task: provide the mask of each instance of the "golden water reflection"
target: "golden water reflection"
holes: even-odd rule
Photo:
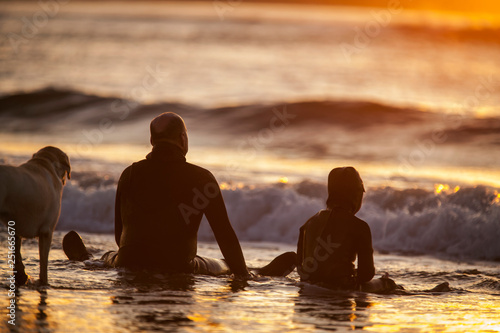
[[[401,332],[405,331],[420,332],[497,332],[500,328],[500,321],[497,310],[500,306],[500,298],[493,296],[479,296],[471,294],[454,295],[452,299],[445,295],[439,295],[394,297],[385,302],[381,301],[371,313],[369,320],[373,325],[365,329],[369,331],[380,332]]]
[[[500,299],[492,295],[466,293],[433,295],[381,296],[358,293],[337,293],[311,286],[298,285],[287,280],[279,281],[264,280],[246,282],[223,278],[201,277],[184,277],[171,279],[160,277],[156,283],[128,282],[115,290],[67,290],[49,289],[45,291],[21,289],[17,298],[18,305],[15,327],[10,327],[10,332],[120,332],[161,330],[201,332],[312,332],[338,330],[342,331],[361,330],[377,332],[398,332],[402,331],[423,332],[433,331],[446,332],[489,332],[498,331],[500,324],[497,310],[500,306]],[[2,308],[0,315],[6,314]]]
[[[375,304],[368,295],[359,293],[343,293],[333,292],[312,286],[302,286],[294,300],[294,312],[293,321],[304,325],[306,324],[315,330],[336,330],[341,328],[345,330],[362,330],[369,326],[370,322],[369,318],[370,310]]]
[[[9,325],[8,327],[10,332],[68,332],[77,331],[116,332],[116,327],[112,317],[105,315],[107,307],[111,304],[107,291],[85,291],[57,290],[50,289],[46,290],[36,290],[22,289],[18,291],[15,326]]]

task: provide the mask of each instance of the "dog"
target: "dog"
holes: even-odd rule
[[[39,238],[40,273],[39,278],[40,285],[48,285],[48,258],[52,239],[52,235],[60,215],[62,194],[66,179],[71,179],[71,168],[68,156],[57,147],[47,146],[35,153],[29,161],[17,167],[5,165],[0,165],[0,220],[10,227],[8,231],[10,236],[15,236],[14,270],[16,285],[24,285],[30,277],[25,273],[25,269],[21,255],[21,244],[22,238]],[[10,237],[8,245],[12,245]]]

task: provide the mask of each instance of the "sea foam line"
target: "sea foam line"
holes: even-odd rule
[[[374,249],[381,251],[421,254],[444,255],[456,258],[466,258],[492,260],[500,260],[500,196],[497,190],[479,186],[438,193],[422,189],[411,189],[401,190],[388,187],[368,190],[361,211],[357,214],[371,226]],[[326,189],[324,185],[308,181],[292,185],[276,184],[251,187],[247,186],[223,190],[223,195],[232,224],[241,241],[260,241],[296,244],[300,226],[319,210],[325,207]],[[64,191],[61,216],[57,229],[62,230],[72,230],[101,233],[113,233],[114,217],[115,186],[92,187],[84,189],[74,184],[69,184]],[[213,235],[207,223],[203,221],[199,234],[200,240],[214,240]]]

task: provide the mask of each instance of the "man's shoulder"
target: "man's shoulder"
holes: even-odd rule
[[[138,168],[146,166],[148,163],[149,162],[145,159],[144,159],[133,163],[125,168],[122,172],[122,177],[129,175],[133,172],[133,170]]]
[[[124,173],[133,171],[131,170],[138,167],[144,166],[148,164],[149,164],[147,159],[142,159],[144,160],[140,160],[133,163],[126,168],[125,169],[123,172]]]
[[[183,168],[188,169],[194,172],[196,172],[202,174],[208,174],[212,175],[210,171],[204,168],[194,164],[188,162],[184,162],[180,164],[179,165]],[[145,167],[151,165],[152,165],[152,163],[150,159],[144,159],[137,161],[128,166],[124,171],[124,172],[129,169],[141,167]]]
[[[212,174],[209,170],[198,165],[187,162],[185,163],[185,167],[195,172],[197,172],[203,174],[207,174],[212,175]]]
[[[184,166],[186,170],[194,175],[196,175],[201,178],[205,178],[208,180],[215,181],[215,178],[213,174],[207,169],[197,165],[187,162],[184,165]]]
[[[183,162],[182,164],[177,164],[176,168],[180,168],[183,175],[193,180],[205,182],[217,182],[214,176],[209,170],[194,164],[187,162]],[[144,159],[133,163],[130,165],[122,172],[121,179],[125,179],[130,178],[132,174],[138,174],[147,173],[151,172],[150,167],[152,166],[151,161],[147,159]]]
[[[120,177],[120,180],[122,180],[126,178],[130,177],[130,174],[132,170],[133,165],[134,164],[130,165],[123,170]]]
[[[133,163],[125,168],[122,172],[119,181],[121,184],[130,180],[133,173],[139,172],[140,174],[140,170],[147,166],[148,163],[146,159],[144,159]]]

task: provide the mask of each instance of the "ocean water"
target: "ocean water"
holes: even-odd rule
[[[2,331],[21,332],[134,332],[155,331],[182,332],[317,332],[362,330],[376,332],[499,332],[498,310],[500,291],[500,276],[497,263],[474,261],[449,261],[426,256],[402,256],[376,253],[375,261],[379,274],[386,272],[407,290],[407,295],[380,295],[357,292],[337,292],[300,282],[296,271],[285,278],[261,278],[255,281],[242,282],[228,277],[219,277],[180,275],[154,275],[101,268],[98,261],[74,262],[67,260],[61,248],[62,232],[55,232],[49,267],[50,288],[45,290],[28,287],[20,288],[17,297],[16,326],[11,326],[2,321]],[[282,252],[292,250],[293,246],[267,242],[242,242],[248,266],[260,267]],[[116,249],[112,235],[83,234],[83,239],[97,258],[107,249]],[[35,277],[38,272],[38,258],[36,241],[25,241],[23,254],[28,272]],[[201,255],[216,257],[221,255],[215,243],[200,242],[199,249]],[[426,291],[445,281],[450,283],[452,291],[444,293]],[[0,315],[5,318],[9,310],[2,306]]]
[[[498,264],[500,257],[500,26],[498,18],[400,10],[337,7],[260,5],[244,2],[227,2],[223,12],[210,1],[197,3],[111,3],[59,2],[45,15],[40,3],[3,2],[0,13],[0,129],[0,163],[19,165],[44,145],[57,145],[71,157],[72,177],[64,189],[62,211],[50,254],[49,289],[21,288],[18,295],[18,326],[12,327],[2,319],[2,330],[44,332],[206,331],[225,332],[347,331],[357,329],[378,332],[500,332],[500,270]],[[240,282],[229,277],[138,275],[99,267],[99,262],[74,263],[66,260],[61,250],[61,238],[68,229],[80,232],[96,257],[113,248],[113,214],[116,183],[124,167],[149,153],[149,120],[164,111],[176,111],[186,120],[190,141],[189,161],[210,169],[218,179],[234,229],[240,238],[249,267],[260,267],[282,252],[294,250],[300,226],[326,204],[326,175],[335,166],[353,165],[361,172],[367,191],[359,216],[371,226],[378,275],[387,272],[408,290],[407,296],[333,292],[299,282],[295,272],[286,278]],[[221,257],[208,224],[203,221],[199,234],[201,255]],[[29,275],[38,276],[37,241],[24,240],[23,254]],[[451,293],[424,292],[442,282],[450,282]],[[6,233],[1,231],[0,257],[7,258]],[[0,267],[2,278],[8,274],[6,267]],[[1,304],[9,302],[4,292]],[[0,316],[8,314],[1,305]]]

